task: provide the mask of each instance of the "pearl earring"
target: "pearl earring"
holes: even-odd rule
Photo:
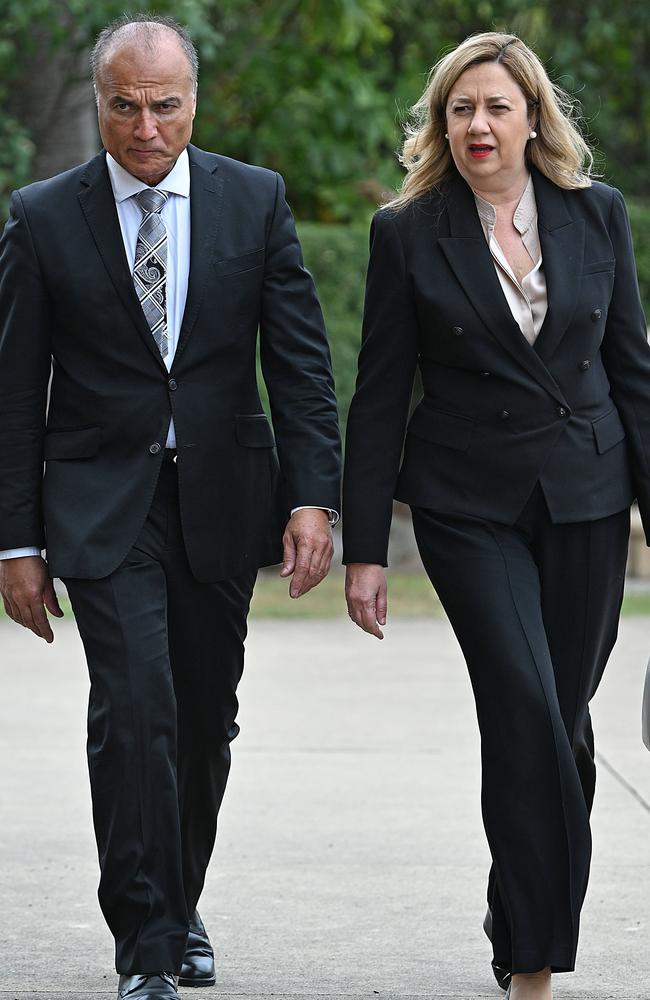
[[[445,139],[447,139],[448,141],[449,135],[448,137],[448,133],[445,133],[444,135]]]
[[[537,133],[535,130],[531,130],[529,134],[529,138],[532,139],[538,138],[537,137]]]

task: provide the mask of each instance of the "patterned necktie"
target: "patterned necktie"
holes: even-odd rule
[[[163,359],[167,356],[169,348],[167,321],[166,285],[167,253],[167,231],[160,212],[168,197],[165,192],[155,189],[144,189],[133,196],[144,214],[138,231],[133,276],[136,292],[156,343]]]

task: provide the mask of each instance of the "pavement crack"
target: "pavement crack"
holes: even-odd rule
[[[622,788],[626,790],[647,813],[650,813],[650,804],[637,790],[600,752],[596,752],[595,756],[596,760],[615,780]]]

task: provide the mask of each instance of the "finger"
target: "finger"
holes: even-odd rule
[[[349,598],[348,605],[350,616],[355,623],[364,631],[375,636],[379,639],[383,639],[383,634],[377,622],[375,599],[367,599],[361,600],[357,598]]]
[[[45,606],[50,613],[57,617],[63,617],[64,613],[58,600],[52,580],[48,580],[46,583],[43,596],[43,599]]]
[[[283,537],[283,565],[280,574],[281,577],[286,577],[290,575],[294,572],[296,563],[296,545],[292,534],[287,531]]]
[[[387,599],[387,586],[384,582],[380,587],[377,595],[376,616],[377,620],[380,625],[386,625],[388,604]]]
[[[9,599],[11,614],[12,619],[18,624],[24,627],[27,627],[23,616],[21,607],[15,600]]]
[[[383,633],[380,628],[377,619],[376,601],[373,599],[372,604],[364,606],[362,618],[364,630],[373,635],[379,639],[383,639]]]
[[[30,611],[32,624],[27,626],[36,635],[41,639],[45,639],[46,642],[54,642],[54,635],[42,601],[35,604],[30,605]]]
[[[9,598],[5,596],[3,599],[6,612],[11,619],[18,624],[21,625],[23,624],[16,607],[13,601]]]
[[[311,548],[307,550],[304,544],[299,543],[296,560],[296,565],[290,587],[290,596],[295,599],[299,597],[309,589],[307,582],[311,566],[311,557],[312,555]]]

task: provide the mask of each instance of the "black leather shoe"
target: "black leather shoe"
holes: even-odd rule
[[[492,962],[492,969],[496,980],[500,988],[507,991],[506,997],[508,999],[511,980],[511,974],[510,970],[504,968]],[[486,935],[491,942],[492,940],[492,910],[488,907],[483,923],[483,928]]]
[[[179,985],[185,987],[210,987],[216,985],[216,975],[213,950],[208,936],[202,921],[197,911],[195,911],[190,921],[190,927],[184,959],[179,978]]]
[[[160,973],[124,975],[120,975],[118,990],[118,1000],[171,1000],[179,1000],[179,995],[176,986],[176,977],[170,973],[162,972]]]

